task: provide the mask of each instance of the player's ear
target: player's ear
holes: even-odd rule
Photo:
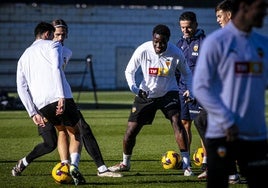
[[[49,31],[47,31],[43,33],[41,37],[43,40],[47,40],[48,39],[52,40],[54,35],[54,33]]]
[[[228,19],[231,19],[232,15],[233,14],[229,11],[228,10],[227,15]]]

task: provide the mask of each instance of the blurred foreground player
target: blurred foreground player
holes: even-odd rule
[[[268,38],[257,33],[252,28],[262,28],[267,8],[268,0],[232,0],[232,19],[225,27],[212,33],[204,40],[198,61],[193,83],[193,92],[199,94],[195,96],[208,113],[208,125],[206,133],[206,139],[208,158],[208,171],[207,188],[228,188],[228,174],[232,160],[236,160],[242,175],[246,178],[249,188],[260,188],[267,184],[268,156],[267,128],[265,117],[265,94],[267,86],[268,76]]]

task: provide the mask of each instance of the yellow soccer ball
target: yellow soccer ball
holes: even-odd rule
[[[204,155],[204,151],[202,147],[198,148],[193,154],[193,161],[196,166],[201,166],[202,164],[203,159]]]
[[[182,159],[181,155],[177,152],[171,150],[166,152],[162,155],[162,157],[161,162],[164,169],[178,169],[180,168],[182,163]]]
[[[68,184],[72,183],[73,180],[70,174],[70,170],[69,172],[70,167],[69,164],[63,163],[57,163],[53,169],[52,170],[52,176],[56,183],[61,184]]]

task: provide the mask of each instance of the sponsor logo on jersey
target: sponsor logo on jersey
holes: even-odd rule
[[[169,72],[169,69],[167,68],[162,67],[164,68],[149,68],[149,75],[152,76],[167,76]]]
[[[241,75],[261,75],[263,72],[263,64],[260,62],[235,62],[235,73]]]
[[[157,76],[158,74],[158,68],[149,68],[149,75],[153,76]]]
[[[192,56],[198,56],[198,52],[192,52]]]

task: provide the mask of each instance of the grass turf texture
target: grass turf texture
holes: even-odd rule
[[[191,177],[183,177],[183,170],[166,170],[161,167],[161,157],[163,153],[169,150],[173,150],[178,151],[171,126],[168,120],[167,121],[159,110],[152,126],[148,125],[144,127],[138,136],[131,163],[132,167],[130,172],[124,172],[124,178],[103,178],[97,176],[97,169],[92,159],[83,148],[79,167],[87,182],[87,185],[79,185],[79,187],[115,187],[130,188],[145,187],[170,188],[174,187],[187,188],[196,188],[205,187],[205,180],[198,180],[197,176],[200,172],[200,167],[196,166],[192,163],[195,176]],[[25,110],[21,111],[0,111],[0,149],[1,153],[0,158],[0,187],[7,188],[32,188],[75,187],[74,185],[59,185],[55,183],[51,176],[52,169],[59,161],[59,156],[57,150],[50,153],[37,159],[27,167],[22,176],[14,177],[11,176],[11,169],[19,159],[26,155],[34,146],[43,140],[37,133],[37,129],[27,114]],[[97,92],[98,100],[97,110],[92,92],[85,92],[81,93],[78,103],[85,118],[90,125],[93,132],[98,142],[107,166],[114,165],[122,160],[122,140],[126,127],[127,120],[133,99],[134,95],[128,91],[121,92]],[[191,147],[191,161],[193,152],[200,146],[200,140],[197,132],[193,124],[192,129],[193,139]],[[246,188],[245,184],[229,185],[233,188]],[[74,93],[75,100],[78,93]]]

